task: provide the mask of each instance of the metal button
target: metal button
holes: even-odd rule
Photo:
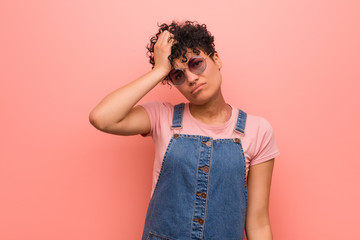
[[[203,224],[204,222],[205,221],[201,218],[197,218],[199,219],[193,219],[193,221],[197,221],[199,224]]]
[[[207,141],[205,144],[207,145],[205,146],[211,147],[212,144],[211,141]]]
[[[240,143],[240,139],[239,138],[235,138],[234,141],[236,143]]]
[[[199,169],[205,172],[209,172],[209,167],[207,166],[203,166],[205,167],[200,167]]]
[[[196,195],[203,197],[201,198],[206,198],[207,194],[204,192],[200,193],[196,193]]]
[[[179,136],[179,134],[174,134],[173,136],[176,140]]]

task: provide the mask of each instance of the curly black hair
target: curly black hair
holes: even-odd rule
[[[187,61],[186,55],[187,49],[191,49],[195,54],[200,54],[200,50],[201,50],[208,55],[210,54],[210,58],[213,59],[213,55],[216,51],[215,52],[214,36],[207,30],[207,26],[204,24],[200,24],[196,21],[186,21],[181,23],[173,21],[169,25],[165,23],[158,25],[159,29],[158,33],[151,37],[150,42],[146,47],[148,51],[146,55],[150,58],[149,62],[152,64],[152,68],[154,68],[154,47],[157,41],[159,36],[163,31],[167,30],[174,35],[174,39],[176,43],[172,46],[171,50],[171,54],[168,58],[172,66],[173,66],[175,59],[182,57],[182,63]],[[169,80],[167,76],[163,81],[162,84],[168,83],[169,85]]]

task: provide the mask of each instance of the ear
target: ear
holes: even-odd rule
[[[222,63],[220,58],[217,52],[216,51],[213,55],[213,60],[216,65],[220,71],[221,67],[222,69]]]

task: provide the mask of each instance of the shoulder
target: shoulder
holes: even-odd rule
[[[254,138],[260,138],[264,136],[264,135],[268,135],[273,133],[273,129],[269,121],[264,117],[256,115],[251,114],[247,114],[247,116],[245,128],[245,132],[246,134],[251,136]]]
[[[170,123],[172,120],[174,112],[174,104],[167,102],[160,102],[154,101],[152,102],[148,102],[140,104],[146,111],[150,119],[152,126],[155,127],[154,124],[157,123],[160,125],[168,123]]]
[[[170,103],[166,102],[161,102],[151,101],[153,102],[148,102],[140,104],[146,111],[152,121],[153,120],[157,118],[160,118],[174,114],[173,113],[174,105]]]
[[[174,105],[170,103],[166,102],[163,102],[152,101],[139,104],[147,110],[155,110],[168,111],[172,109],[173,109]]]
[[[247,138],[249,146],[249,152],[251,157],[251,161],[250,165],[257,164],[271,159],[279,155],[279,151],[276,143],[273,129],[269,121],[265,117],[254,115],[248,115],[248,121],[247,125],[245,129],[245,134],[249,138]]]

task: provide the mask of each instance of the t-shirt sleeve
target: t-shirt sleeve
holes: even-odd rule
[[[166,120],[166,118],[171,110],[171,104],[167,103],[157,102],[149,102],[140,104],[146,111],[150,119],[151,127],[150,132],[146,134],[140,134],[145,137],[147,136],[151,136],[153,137],[157,135],[160,130],[161,125],[160,127],[162,121]]]
[[[258,130],[256,140],[255,154],[250,162],[250,165],[253,165],[261,163],[276,157],[276,156],[280,155],[280,153],[277,147],[274,134],[273,129],[271,125],[265,118],[261,117],[260,117]]]
[[[146,111],[149,117],[151,125],[150,132],[146,134],[140,134],[144,137],[151,136],[153,135],[156,121],[159,120],[160,107],[158,102],[148,102],[140,104]]]

